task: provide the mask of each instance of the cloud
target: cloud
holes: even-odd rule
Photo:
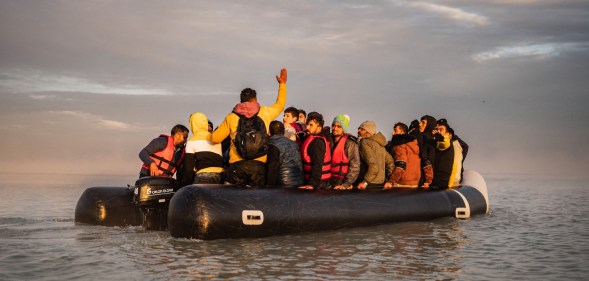
[[[115,129],[128,129],[131,127],[130,125],[123,122],[116,121],[112,120],[107,120],[103,119],[105,120],[100,120],[99,123],[102,127],[106,128]]]
[[[505,4],[531,4],[539,2],[539,0],[495,0],[494,3]]]
[[[0,73],[0,89],[17,92],[79,92],[86,93],[109,94],[140,95],[172,95],[174,94],[164,89],[157,89],[133,85],[109,85],[98,82],[88,80],[83,78],[67,75],[52,75],[37,71],[12,70],[10,71],[4,71]],[[31,98],[40,100],[55,98],[55,96],[47,95],[31,95]]]
[[[488,61],[513,58],[525,57],[541,59],[545,59],[560,55],[563,53],[586,50],[589,45],[589,43],[573,43],[570,42],[566,43],[551,43],[537,44],[513,46],[500,46],[488,51],[478,53],[471,56],[473,60],[479,63],[483,63]]]
[[[58,98],[54,95],[29,95],[29,97],[35,100],[46,100]]]
[[[488,18],[484,16],[457,8],[453,7],[430,3],[426,2],[414,1],[403,1],[398,3],[400,5],[417,8],[422,10],[443,16],[454,20],[460,22],[472,25],[478,25],[480,26],[487,25],[489,22]]]
[[[29,127],[25,125],[19,124],[11,124],[7,127],[14,129],[20,130],[24,129],[28,129]]]
[[[351,4],[347,3],[342,5],[344,6],[344,7],[352,9],[363,9],[370,8],[374,7],[372,5],[360,4]]]
[[[101,116],[85,112],[65,110],[60,111],[48,111],[49,114],[58,115],[69,116],[83,120],[88,123],[96,124],[100,127],[106,129],[122,130],[131,129],[141,129],[141,127],[133,125],[119,121],[105,119]]]

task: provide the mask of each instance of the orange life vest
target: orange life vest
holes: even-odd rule
[[[311,159],[308,153],[308,149],[309,145],[314,139],[319,138],[323,139],[326,148],[326,152],[324,158],[322,169],[322,174],[321,179],[322,181],[331,179],[331,155],[330,150],[329,143],[325,137],[321,135],[309,135],[303,144],[302,149],[302,155],[304,175],[305,180],[309,180],[311,176],[312,167],[311,163]]]
[[[345,144],[349,134],[344,134],[340,139],[334,149],[332,156],[331,163],[332,161],[331,168],[331,177],[343,179],[347,174],[349,170],[349,160],[344,150]]]
[[[181,156],[176,162],[172,162],[174,156],[175,150],[173,137],[165,135],[160,135],[160,137],[167,137],[167,144],[165,148],[150,155],[150,158],[155,162],[159,169],[163,172],[162,176],[168,177],[172,177],[176,171],[177,168],[183,160],[185,151],[183,149]],[[142,166],[143,169],[150,170],[150,167],[144,163]]]

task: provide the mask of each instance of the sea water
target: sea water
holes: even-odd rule
[[[422,222],[408,222],[377,226],[252,239],[226,239],[206,241],[171,238],[166,231],[147,231],[140,227],[108,227],[74,224],[74,210],[78,199],[85,188],[93,186],[125,186],[134,183],[133,176],[23,175],[0,175],[0,280],[221,280],[425,280],[586,280],[589,275],[589,200],[587,179],[552,179],[524,176],[484,175],[489,189],[491,213],[464,220],[445,218]]]

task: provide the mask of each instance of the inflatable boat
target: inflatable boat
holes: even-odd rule
[[[489,203],[486,183],[480,174],[474,171],[465,171],[463,185],[458,188],[438,191],[403,189],[384,190],[380,189],[342,191],[338,190],[321,190],[313,191],[285,188],[263,188],[255,189],[231,185],[190,185],[178,189],[173,179],[165,178],[140,178],[134,187],[90,187],[81,195],[75,210],[75,223],[111,226],[143,226],[147,229],[158,230],[168,230],[173,237],[209,240],[213,239],[259,237],[384,224],[405,221],[419,221],[445,217],[468,218],[474,215],[488,213]]]

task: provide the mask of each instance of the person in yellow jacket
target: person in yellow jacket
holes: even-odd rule
[[[265,163],[268,156],[264,155],[257,158],[249,160],[244,159],[237,151],[234,141],[237,132],[240,116],[250,118],[256,115],[263,120],[267,133],[268,131],[269,123],[280,115],[285,106],[287,94],[286,88],[287,76],[287,71],[284,67],[280,72],[276,79],[279,84],[278,93],[276,101],[272,106],[261,106],[258,102],[255,90],[248,88],[242,90],[240,96],[241,102],[234,107],[232,112],[227,115],[224,120],[214,132],[210,136],[210,141],[214,143],[220,143],[229,136],[231,139],[229,158],[229,166],[225,171],[225,181],[232,184],[246,185],[259,187],[265,185]]]

